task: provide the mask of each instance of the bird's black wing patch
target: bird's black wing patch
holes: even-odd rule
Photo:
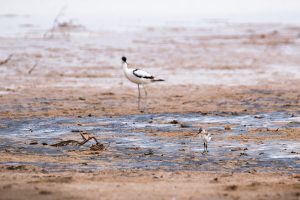
[[[154,76],[153,76],[147,72],[137,69],[136,69],[132,71],[134,72],[133,73],[136,77],[141,78],[150,79],[154,79]]]

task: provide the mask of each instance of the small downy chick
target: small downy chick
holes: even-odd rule
[[[209,133],[204,129],[200,128],[198,133],[200,137],[203,141],[204,145],[204,149],[203,153],[208,153],[208,143],[211,139],[212,138],[210,133]]]

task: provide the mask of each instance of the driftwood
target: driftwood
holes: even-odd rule
[[[88,142],[88,141],[93,140],[97,143],[95,144],[93,144],[90,148],[90,150],[97,151],[107,150],[105,149],[108,148],[104,146],[104,144],[99,143],[97,139],[91,134],[86,132],[80,132],[81,138],[82,136],[83,141],[70,140],[62,141],[51,145],[49,145],[54,147],[69,146],[67,145],[74,146],[81,146]]]
[[[0,61],[0,65],[3,65],[10,61],[13,55],[14,54],[10,54],[5,60]]]
[[[53,24],[51,29],[46,31],[43,35],[44,38],[52,38],[53,36],[53,34],[55,30],[59,23],[59,19],[64,13],[67,7],[67,5],[66,5],[64,6],[63,6],[54,19]]]
[[[70,20],[66,21],[61,19],[64,15],[66,8],[67,10],[67,5],[63,6],[56,16],[53,21],[52,27],[46,31],[43,35],[43,38],[48,39],[53,39],[58,33],[61,37],[62,36],[67,39],[69,39],[70,35],[70,32],[73,31],[79,30],[80,31],[85,30],[85,27],[79,24],[74,23],[72,20]]]

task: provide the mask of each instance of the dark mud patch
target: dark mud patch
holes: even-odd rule
[[[300,173],[300,144],[299,140],[277,137],[265,137],[263,130],[275,130],[276,134],[280,134],[280,130],[290,129],[290,124],[299,129],[299,112],[293,115],[283,112],[275,112],[273,113],[260,113],[256,115],[203,115],[198,113],[182,114],[157,114],[129,115],[118,117],[107,117],[98,118],[93,116],[78,118],[42,118],[11,120],[1,120],[0,123],[4,125],[0,130],[1,141],[0,148],[0,153],[28,156],[32,155],[51,156],[70,156],[78,158],[74,164],[28,161],[27,164],[41,167],[46,170],[84,170],[91,171],[105,169],[135,169],[154,170],[158,169],[170,171],[177,170],[244,172],[252,173],[270,171],[278,171],[290,173]],[[42,143],[52,144],[58,141],[75,140],[81,139],[78,133],[87,131],[92,134],[104,144],[110,144],[109,148],[96,154],[90,152],[101,147],[88,142],[82,145],[53,147],[49,145],[42,145]],[[199,127],[205,127],[212,133],[213,139],[208,145],[209,153],[205,155],[201,154],[203,150],[202,140],[195,135]],[[259,130],[256,134],[257,140],[242,140],[233,138],[246,136],[252,134],[253,130]],[[1,165],[11,165],[11,162],[1,162]],[[36,145],[30,145],[30,141],[37,141]],[[183,128],[180,124],[188,124],[189,126]],[[22,162],[13,162],[17,165],[22,165]]]

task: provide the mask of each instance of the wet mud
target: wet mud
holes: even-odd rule
[[[288,113],[280,112],[273,113],[261,113],[257,115],[235,115],[231,116],[213,115],[203,115],[198,113],[182,114],[153,114],[131,115],[116,117],[105,117],[99,118],[95,117],[77,118],[48,118],[21,120],[0,120],[3,127],[0,132],[2,140],[0,151],[11,154],[28,156],[32,155],[49,157],[54,156],[80,156],[73,165],[58,163],[53,165],[52,161],[46,162],[1,162],[1,165],[21,165],[25,164],[40,167],[46,170],[56,171],[72,169],[84,170],[117,169],[132,169],[178,171],[183,170],[208,171],[216,172],[220,171],[227,172],[245,172],[253,170],[260,172],[273,172],[277,171],[289,173],[300,173],[300,140],[299,136],[300,126],[300,112],[292,116]],[[94,152],[89,150],[90,143],[80,146],[65,146],[53,147],[53,144],[66,139],[73,141],[80,138],[79,132],[87,131],[93,134],[99,141],[109,147],[104,151]],[[205,127],[212,135],[213,139],[209,144],[209,153],[204,155],[202,141],[196,134],[199,127]],[[295,130],[295,135],[285,135],[291,130]],[[82,169],[79,163],[87,163]],[[273,137],[275,131],[278,137]]]

